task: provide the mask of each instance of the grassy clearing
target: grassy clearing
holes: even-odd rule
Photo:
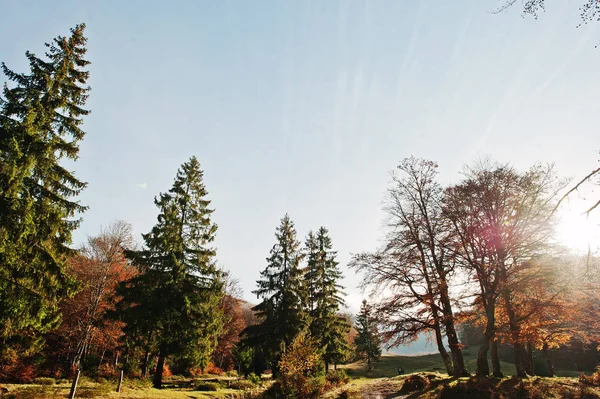
[[[441,399],[508,399],[512,398],[535,399],[557,399],[561,398],[578,399],[600,399],[600,388],[580,384],[577,378],[567,377],[534,377],[521,380],[514,377],[478,379],[474,377],[468,378],[453,379],[444,374],[420,372],[391,378],[367,378],[361,377],[351,381],[350,383],[327,394],[324,399],[354,398],[358,399],[367,398]],[[424,384],[409,384],[408,381],[424,381]]]
[[[205,378],[192,379],[175,376],[164,381],[165,388],[160,390],[152,388],[149,381],[131,380],[125,379],[120,394],[116,392],[117,382],[112,380],[99,383],[84,377],[80,380],[76,394],[76,398],[117,398],[121,399],[164,398],[171,399],[196,398],[200,399],[235,398],[242,397],[245,392],[262,390],[269,382],[264,383],[260,386],[256,386],[250,383],[241,383],[236,378],[211,376],[202,376]],[[67,397],[70,390],[70,382],[52,384],[45,381],[41,384],[2,384],[9,391],[1,398],[22,399],[43,399]]]
[[[445,375],[445,369],[443,363],[439,354],[432,354],[428,355],[414,356],[390,355],[386,355],[382,356],[372,372],[367,372],[367,367],[365,362],[358,362],[339,366],[337,367],[346,369],[348,375],[354,378],[388,378],[398,376],[398,368],[403,367],[406,374],[417,372],[439,372]],[[476,369],[476,360],[477,348],[474,347],[464,352],[465,362],[468,370],[473,374]],[[514,364],[501,361],[501,369],[505,376],[510,376],[516,374],[516,370]],[[556,375],[562,377],[578,377],[582,372],[570,370],[557,370]]]
[[[357,398],[388,397],[403,397],[411,399],[456,398],[489,398],[500,399],[516,397],[527,398],[545,398],[600,399],[600,389],[581,385],[576,377],[580,373],[572,371],[563,371],[562,374],[570,377],[550,378],[536,377],[523,380],[512,378],[478,380],[473,378],[451,379],[445,373],[441,359],[438,354],[420,356],[408,356],[390,355],[382,356],[372,372],[366,372],[366,364],[358,362],[338,367],[346,370],[351,379],[349,383],[333,390],[324,396],[328,399],[336,399],[346,391]],[[204,375],[193,378],[174,376],[164,379],[165,388],[161,390],[151,388],[150,380],[125,379],[121,393],[116,393],[116,380],[110,380],[99,383],[84,377],[80,381],[76,397],[81,398],[113,398],[128,399],[157,398],[177,399],[189,398],[210,399],[241,398],[247,390],[257,391],[266,387],[270,382],[263,382],[261,386],[255,386],[249,381],[233,377],[210,375]],[[70,382],[62,380],[38,379],[37,384],[17,385],[8,384],[4,385],[10,392],[1,398],[28,399],[41,399],[61,397],[66,398],[70,389]],[[428,379],[427,388],[419,392],[400,393],[407,379],[412,375],[419,375]],[[465,358],[468,369],[474,373],[476,362],[476,350],[472,349],[465,352]],[[513,375],[515,371],[514,365],[502,362],[502,370],[507,375]],[[405,375],[399,377],[397,371],[398,367],[404,367]]]
[[[434,372],[445,373],[445,369],[442,361],[440,355],[436,354],[430,354],[432,355],[412,356],[386,355],[382,356],[372,372],[367,372],[367,368],[365,362],[358,362],[338,367],[345,368],[351,377],[376,378],[393,377],[398,376],[398,367],[404,368],[405,374],[417,372]],[[504,373],[508,375],[513,375],[516,371],[514,365],[509,363],[501,362],[501,366]],[[474,372],[476,365],[476,359],[466,355],[465,360],[468,370]]]

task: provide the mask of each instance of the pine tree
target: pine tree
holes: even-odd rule
[[[74,293],[76,283],[65,272],[67,259],[76,253],[69,247],[72,233],[81,223],[76,217],[87,208],[73,199],[87,186],[63,166],[64,159],[73,161],[78,158],[79,144],[86,133],[81,129],[83,118],[90,112],[84,109],[90,88],[85,85],[90,75],[85,69],[89,63],[84,58],[86,51],[85,24],[73,28],[69,37],[60,36],[49,42],[45,60],[27,51],[30,73],[16,73],[2,63],[2,71],[13,84],[5,85],[0,100],[0,344],[1,352],[15,351],[27,354],[40,347],[42,334],[58,325],[57,306],[60,299]]]
[[[346,320],[338,314],[341,307],[345,306],[343,298],[343,288],[338,282],[342,275],[335,258],[337,253],[332,250],[332,245],[328,230],[324,227],[320,227],[316,234],[309,232],[305,245],[307,256],[307,265],[305,277],[305,283],[309,296],[310,331],[312,336],[316,339],[322,351],[326,371],[331,363],[337,364],[344,361],[350,351],[345,337],[350,328]]]
[[[300,250],[300,243],[297,239],[294,224],[286,213],[275,233],[277,242],[270,251],[270,255],[267,259],[267,267],[260,273],[261,279],[257,281],[258,288],[253,293],[263,300],[253,308],[261,322],[256,325],[250,326],[244,330],[244,345],[250,347],[259,347],[266,356],[274,371],[277,372],[281,354],[297,335],[306,325],[306,315],[302,306],[307,298],[300,281],[301,274],[300,265],[303,256]]]
[[[376,320],[373,316],[372,311],[372,307],[368,304],[366,300],[363,300],[359,314],[357,315],[355,327],[358,333],[355,339],[356,351],[361,357],[367,360],[368,371],[372,371],[375,363],[381,355],[381,343]]]
[[[167,356],[174,356],[192,366],[206,367],[215,346],[224,320],[219,305],[223,292],[222,276],[215,263],[216,250],[210,245],[214,240],[217,227],[210,219],[213,210],[209,209],[210,201],[206,199],[207,192],[203,182],[203,173],[197,158],[193,157],[178,170],[173,187],[154,200],[160,211],[158,222],[148,234],[143,235],[145,250],[126,253],[142,270],[141,274],[121,287],[120,292],[123,298],[120,308],[131,332],[143,337],[149,337],[146,342],[156,344],[159,358],[154,379],[154,386],[160,388],[163,369]]]

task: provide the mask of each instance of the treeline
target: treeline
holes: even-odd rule
[[[153,385],[160,389],[163,376],[173,373],[189,375],[235,369],[245,373],[271,368],[277,375],[283,354],[300,334],[310,343],[323,370],[352,358],[349,317],[341,314],[344,304],[340,270],[327,228],[308,233],[303,246],[297,239],[293,223],[286,214],[276,232],[276,240],[255,292],[262,302],[251,310],[242,300],[237,280],[218,266],[213,244],[217,229],[199,161],[194,156],[180,166],[171,188],[154,199],[159,214],[152,230],[142,235],[143,243],[137,245],[127,222],[112,223],[78,249],[71,248],[71,236],[86,209],[76,198],[87,185],[62,166],[65,160],[76,161],[84,132],[82,128],[88,94],[85,25],[77,25],[67,37],[59,36],[49,45],[45,59],[27,51],[30,68],[27,74],[14,72],[2,63],[3,72],[11,82],[5,86],[0,104],[0,381],[29,381],[38,376],[66,377],[79,368],[89,375],[112,376],[117,369],[145,378],[153,372]]]
[[[346,362],[353,354],[349,344],[350,321],[339,313],[344,306],[343,293],[339,280],[342,275],[338,265],[329,232],[325,227],[321,227],[315,232],[309,231],[303,247],[298,239],[294,224],[286,213],[275,233],[276,241],[267,260],[267,266],[261,273],[254,292],[261,301],[254,309],[259,320],[258,324],[249,326],[243,332],[242,347],[249,351],[254,371],[261,372],[269,368],[277,375],[282,354],[300,333],[305,333],[305,339],[312,338],[323,361],[323,370],[328,370],[331,364],[335,365]]]
[[[65,160],[76,161],[84,132],[81,127],[88,111],[85,107],[89,92],[84,25],[77,25],[66,38],[59,35],[48,47],[44,58],[28,52],[29,72],[17,74],[2,63],[2,70],[9,80],[0,99],[0,377],[4,380],[30,380],[38,375],[65,376],[77,367],[96,373],[117,368],[146,375],[156,356],[154,384],[159,387],[167,365],[187,372],[208,367],[212,362],[226,368],[233,367],[233,346],[250,316],[244,315],[233,278],[217,267],[215,250],[212,246],[217,227],[211,220],[212,213],[199,162],[194,156],[180,167],[171,189],[154,199],[159,212],[156,225],[143,238],[144,246],[136,249],[130,226],[123,222],[114,223],[77,250],[70,248],[72,232],[80,225],[82,213],[87,209],[75,198],[88,185],[63,166]]]
[[[565,183],[558,179],[552,166],[536,165],[523,172],[509,166],[490,161],[483,161],[465,169],[460,183],[444,187],[437,182],[438,164],[428,160],[409,158],[401,162],[394,174],[385,205],[387,231],[381,248],[377,252],[356,254],[349,266],[364,273],[363,288],[371,289],[379,324],[385,341],[391,346],[412,342],[425,332],[432,335],[449,374],[460,377],[472,371],[481,376],[502,376],[498,347],[503,342],[512,346],[517,375],[533,375],[533,351],[541,350],[548,364],[547,372],[553,376],[551,350],[574,340],[588,344],[598,341],[599,298],[597,292],[597,260],[590,256],[585,259],[570,256],[555,240],[556,210]],[[466,370],[458,328],[467,323],[481,329],[483,334],[478,351],[476,370]]]

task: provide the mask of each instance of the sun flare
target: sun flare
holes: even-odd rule
[[[561,216],[560,221],[556,230],[558,241],[562,244],[575,250],[586,251],[590,248],[592,250],[597,249],[600,243],[599,226],[599,221],[597,217],[593,216],[588,216],[573,212],[564,212]]]

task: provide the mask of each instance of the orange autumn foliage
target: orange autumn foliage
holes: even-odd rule
[[[123,222],[116,222],[97,236],[88,238],[88,242],[69,263],[69,270],[81,285],[81,290],[72,298],[65,300],[61,305],[62,324],[50,337],[55,351],[52,355],[66,359],[65,369],[78,367],[82,360],[91,355],[97,357],[98,367],[108,354],[116,357],[123,326],[120,321],[110,320],[103,316],[113,309],[118,299],[115,294],[117,285],[135,275],[136,269],[130,266],[123,253],[123,247],[131,244],[131,227]]]

